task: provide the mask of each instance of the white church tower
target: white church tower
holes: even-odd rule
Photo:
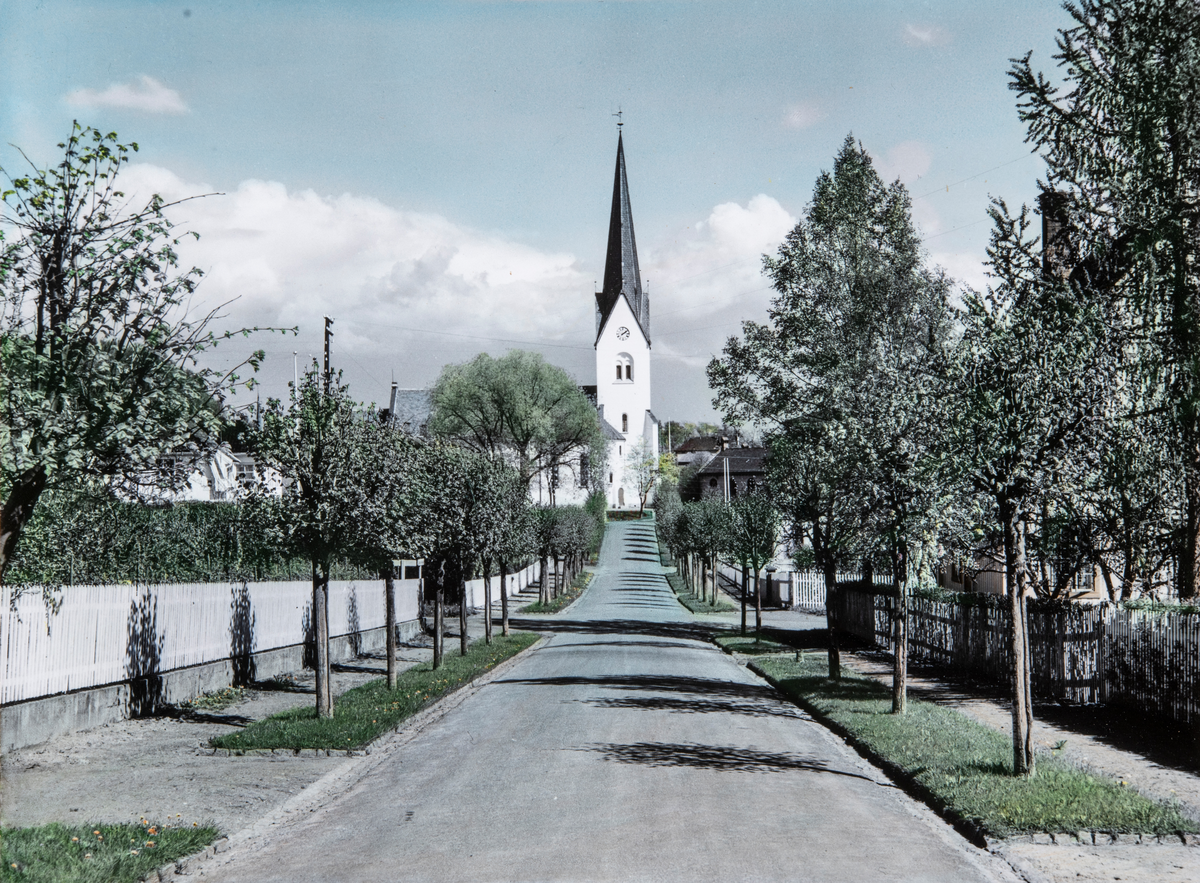
[[[646,454],[657,461],[659,425],[651,409],[651,348],[648,298],[640,278],[622,139],[619,131],[614,187],[603,287],[596,295],[596,402],[609,439],[609,481],[606,489],[610,508],[626,508],[638,506],[637,485],[632,475],[627,475],[626,462],[631,450],[644,441]]]

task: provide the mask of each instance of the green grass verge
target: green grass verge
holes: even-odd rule
[[[549,614],[559,612],[579,598],[590,582],[594,574],[586,571],[579,573],[565,591],[547,603],[535,602],[520,609],[522,614],[528,613]]]
[[[313,705],[287,710],[253,723],[241,730],[213,738],[210,742],[214,747],[233,750],[274,749],[349,749],[361,747],[443,696],[468,683],[505,660],[532,645],[539,636],[528,633],[514,633],[506,637],[497,634],[490,645],[478,640],[472,643],[465,657],[448,648],[440,668],[433,670],[431,662],[422,663],[399,674],[396,691],[389,690],[385,679],[379,679],[348,691],[335,699],[333,718],[318,719]]]
[[[1115,781],[1087,773],[1051,755],[1038,754],[1036,775],[1030,778],[1012,777],[1012,739],[947,708],[910,698],[907,715],[891,715],[890,689],[877,681],[844,672],[841,681],[829,681],[824,653],[803,655],[799,661],[782,656],[758,660],[751,666],[777,684],[783,691],[827,719],[859,745],[916,786],[916,790],[936,808],[982,834],[998,838],[1020,833],[1068,833],[1082,831],[1158,834],[1198,831],[1197,824],[1183,815],[1176,806],[1152,801]]]
[[[761,638],[757,640],[752,636],[738,636],[719,636],[714,639],[716,644],[729,652],[734,652],[745,655],[767,655],[794,651],[788,646],[766,638]]]
[[[102,824],[83,826],[68,826],[56,823],[36,827],[0,829],[1,881],[35,881],[49,883],[134,883],[164,865],[202,850],[218,838],[220,832],[213,826],[175,826],[147,823],[141,824]]]
[[[670,573],[665,576],[669,584],[680,602],[690,611],[694,613],[713,613],[726,612],[736,609],[733,605],[719,598],[716,604],[709,603],[708,601],[697,596],[689,590],[684,579],[677,573]]]

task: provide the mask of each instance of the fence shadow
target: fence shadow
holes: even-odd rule
[[[230,656],[233,682],[234,686],[248,686],[256,680],[256,673],[253,652],[255,640],[255,615],[253,611],[247,584],[245,582],[232,587],[230,633]]]
[[[151,716],[166,707],[164,682],[161,672],[165,635],[159,632],[157,620],[157,596],[148,588],[143,588],[132,602],[127,623],[126,676],[129,685],[128,700],[128,714],[133,718]]]

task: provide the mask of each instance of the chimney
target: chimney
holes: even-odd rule
[[[1056,275],[1062,277],[1069,275],[1071,267],[1069,234],[1070,228],[1067,211],[1069,204],[1069,195],[1059,191],[1044,191],[1039,194],[1038,201],[1042,219],[1042,254],[1043,272],[1046,278],[1051,278]]]
[[[720,436],[720,449],[723,453],[728,447],[729,443],[729,439],[725,436]]]
[[[393,380],[391,386],[388,420],[389,424],[394,424],[396,419],[395,414],[397,391],[397,382]]]

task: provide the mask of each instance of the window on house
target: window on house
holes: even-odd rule
[[[718,488],[718,482],[716,478],[711,478],[709,482],[710,488]]]
[[[611,485],[613,482],[613,474],[614,473],[610,472],[609,481]]]
[[[622,414],[622,433],[628,433],[628,414]]]

